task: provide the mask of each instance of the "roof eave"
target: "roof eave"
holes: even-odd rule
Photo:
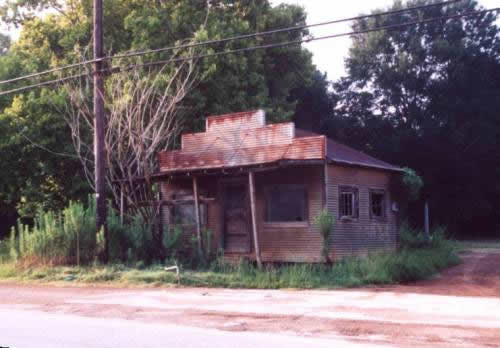
[[[397,167],[391,167],[378,165],[370,164],[363,163],[336,159],[328,158],[328,163],[333,163],[359,167],[369,168],[381,170],[391,171],[401,173],[405,171],[401,168]]]
[[[255,170],[283,168],[297,166],[324,165],[325,161],[324,159],[281,159],[274,161],[250,164],[231,166],[224,166],[208,167],[178,168],[163,170],[161,170],[153,175],[153,177],[160,177],[174,175],[183,175],[191,174],[195,175],[199,173],[210,172],[214,172],[233,171],[237,170],[246,171]]]

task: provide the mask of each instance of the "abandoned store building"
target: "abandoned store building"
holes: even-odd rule
[[[255,259],[265,262],[321,262],[322,239],[313,219],[326,207],[335,218],[330,244],[330,259],[335,259],[375,251],[395,248],[397,243],[397,199],[392,184],[400,175],[401,169],[334,141],[324,136],[294,128],[294,123],[266,124],[265,112],[255,111],[207,117],[205,131],[200,133],[182,134],[180,150],[166,151],[158,153],[160,169],[157,177],[160,182],[162,200],[171,202],[162,206],[162,225],[180,224],[187,235],[210,229],[215,250],[223,250],[226,257]]]

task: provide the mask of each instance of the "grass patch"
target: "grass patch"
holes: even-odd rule
[[[485,239],[483,240],[458,240],[453,242],[455,246],[455,248],[459,250],[470,249],[500,249],[500,239]]]
[[[295,288],[303,289],[353,287],[410,282],[430,277],[440,270],[460,262],[453,249],[447,246],[438,248],[432,247],[417,249],[404,249],[393,253],[368,255],[362,258],[348,258],[331,265],[319,264],[269,265],[260,270],[248,262],[242,262],[237,265],[229,265],[219,261],[213,264],[210,269],[202,271],[182,270],[179,280],[174,273],[165,272],[162,265],[155,265],[139,269],[118,264],[105,266],[100,265],[84,267],[25,267],[11,263],[0,264],[0,278],[6,280],[51,283],[56,282],[87,284],[106,284],[118,286],[151,286],[174,285],[211,287],[268,289]]]
[[[444,239],[445,230],[439,227],[434,229],[430,240],[426,239],[421,232],[404,225],[401,230],[401,248],[393,252],[371,254],[364,257],[352,257],[330,264],[300,264],[266,265],[262,270],[244,260],[236,265],[223,262],[223,258],[218,258],[203,270],[182,269],[179,278],[175,274],[166,272],[161,264],[146,265],[142,260],[128,265],[118,263],[104,266],[98,264],[82,266],[53,266],[31,263],[26,260],[6,257],[0,265],[0,280],[46,283],[58,283],[124,286],[168,286],[175,285],[213,287],[274,289],[287,288],[309,289],[320,288],[324,289],[402,283],[406,283],[429,278],[441,270],[459,263],[459,259],[456,253],[458,244]],[[3,250],[4,256],[8,251],[4,246]]]

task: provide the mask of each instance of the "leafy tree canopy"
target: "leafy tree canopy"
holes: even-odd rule
[[[71,139],[68,128],[61,117],[67,97],[63,88],[54,86],[30,91],[21,96],[0,96],[0,127],[4,136],[0,141],[0,151],[4,157],[0,166],[0,213],[25,215],[39,207],[45,208],[59,206],[88,192],[78,161],[71,157]],[[270,6],[269,1],[233,0],[198,1],[194,0],[159,1],[155,0],[105,0],[104,5],[104,39],[107,54],[171,46],[196,36],[201,40],[222,38],[230,36],[304,24],[307,16],[301,7],[289,5]],[[310,52],[300,46],[260,50],[199,60],[200,80],[196,88],[185,101],[183,111],[185,127],[190,130],[200,130],[207,115],[261,108],[266,109],[269,119],[274,122],[291,119],[302,95],[307,94],[306,88],[313,84],[316,69],[312,63]],[[7,0],[0,8],[0,15],[6,24],[23,27],[19,38],[9,46],[1,41],[4,54],[0,56],[0,80],[6,79],[92,58],[92,0]],[[308,35],[307,30],[297,31],[225,43],[209,48],[204,48],[204,52],[243,48],[275,42],[296,40]],[[175,52],[165,52],[113,61],[114,66],[170,58]],[[82,68],[76,68],[70,71],[44,76],[42,81],[88,71]],[[39,80],[15,82],[1,88],[15,88]],[[319,89],[327,87],[316,84]]]
[[[489,13],[458,19],[410,26],[400,30],[381,31],[354,37],[346,63],[348,75],[335,84],[335,90],[340,101],[333,116],[326,120],[325,131],[354,145],[388,161],[413,168],[422,174],[425,184],[422,199],[429,199],[434,221],[450,224],[454,231],[465,231],[474,227],[494,231],[495,201],[498,196],[498,178],[497,141],[499,132],[498,113],[500,102],[500,37],[496,23],[497,14]],[[354,29],[416,21],[482,9],[475,0],[467,0],[452,5],[359,21],[354,24]],[[412,0],[404,4],[397,0],[390,9],[398,10],[404,6],[414,6],[435,2],[431,0]]]

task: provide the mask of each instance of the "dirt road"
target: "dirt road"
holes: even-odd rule
[[[115,320],[124,320],[141,325],[175,325],[182,329],[207,330],[225,335],[256,334],[269,334],[281,337],[318,340],[346,340],[353,344],[407,347],[433,346],[438,347],[500,347],[500,251],[490,251],[475,250],[463,253],[463,264],[446,271],[435,279],[412,285],[377,288],[332,291],[254,290],[198,289],[187,288],[169,289],[133,289],[34,287],[0,284],[0,309],[18,317],[24,313],[44,313],[48,315],[61,315],[71,318],[78,317]],[[0,318],[2,322],[9,318]]]

